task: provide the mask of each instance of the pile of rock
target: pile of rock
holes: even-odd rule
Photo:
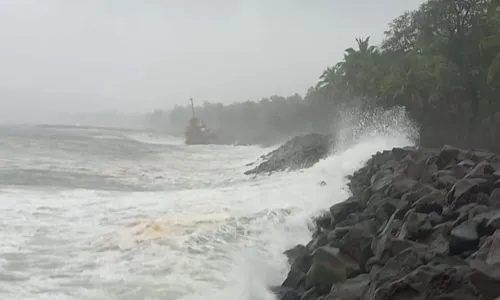
[[[374,155],[365,166],[351,176],[349,185],[353,196],[343,202],[333,205],[326,214],[316,220],[317,229],[307,246],[299,245],[285,252],[291,264],[290,272],[281,286],[271,288],[280,299],[366,300],[399,299],[411,300],[422,299],[497,299],[500,295],[500,156],[487,152],[461,150],[450,146],[446,146],[440,150],[409,148],[397,148]]]
[[[252,169],[245,172],[246,175],[252,174],[269,173],[277,171],[293,170],[310,167],[316,163],[321,159],[325,158],[329,153],[333,139],[331,135],[326,135],[314,133],[294,137],[275,150],[261,157],[262,162]]]

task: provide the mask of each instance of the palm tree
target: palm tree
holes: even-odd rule
[[[378,52],[376,47],[369,44],[370,37],[363,38],[356,38],[356,41],[358,49],[356,50],[352,47],[345,50],[344,59],[340,66],[341,70],[344,75],[346,88],[351,95],[367,96],[367,92],[373,82],[375,61],[375,57]]]
[[[322,75],[320,76],[320,80],[317,84],[316,87],[320,90],[329,90],[333,88],[338,82],[340,78],[339,69],[339,64],[336,65],[332,67],[329,67],[323,71]]]
[[[369,45],[369,41],[370,37],[369,36],[364,39],[358,38],[356,38],[356,42],[358,46],[359,51],[355,51],[351,48],[346,49],[346,52],[351,53],[356,52],[363,56],[373,55],[376,51],[376,47],[372,45]]]

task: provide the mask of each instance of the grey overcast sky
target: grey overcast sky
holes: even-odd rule
[[[289,95],[295,92],[304,93],[307,87],[315,83],[322,70],[340,59],[344,49],[353,45],[355,37],[371,35],[374,42],[379,42],[389,22],[405,10],[416,8],[423,1],[417,0],[207,0],[0,0],[0,118],[29,116],[29,113],[108,110],[112,109],[125,112],[146,112],[156,108],[168,108],[177,103],[185,103],[190,96],[200,101],[230,102],[251,99],[255,100],[274,94]]]

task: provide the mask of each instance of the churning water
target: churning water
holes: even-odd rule
[[[411,144],[412,140],[404,130],[365,131],[372,134],[359,135],[356,141],[336,147],[331,156],[308,170],[253,177],[243,175],[245,165],[270,150],[256,147],[214,146],[186,146],[178,139],[120,131],[57,129],[26,127],[5,127],[0,129],[0,299],[274,299],[267,291],[267,286],[279,284],[286,274],[287,266],[282,251],[298,243],[306,243],[310,236],[307,224],[315,214],[348,196],[345,176],[353,172],[377,151]],[[393,127],[404,126],[394,120],[390,120]],[[318,185],[323,179],[328,185]]]

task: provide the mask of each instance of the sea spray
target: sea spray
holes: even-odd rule
[[[351,107],[338,112],[337,117],[332,128],[335,138],[335,149],[338,151],[345,150],[354,145],[361,142],[366,142],[373,138],[400,139],[404,139],[414,144],[418,143],[419,131],[419,127],[410,117],[407,110],[403,107],[395,107],[388,109],[377,108],[366,110],[356,107]]]
[[[297,195],[287,201],[293,201],[294,210],[283,222],[273,223],[262,222],[258,225],[267,228],[246,247],[237,250],[232,254],[234,258],[234,266],[229,276],[238,278],[230,286],[215,292],[211,297],[189,297],[185,299],[225,299],[229,297],[240,299],[256,300],[261,299],[275,299],[269,291],[270,286],[279,285],[288,270],[288,264],[284,255],[283,251],[299,243],[305,244],[310,238],[313,219],[334,204],[347,198],[350,194],[346,187],[347,180],[346,176],[358,169],[376,152],[397,147],[413,145],[418,138],[418,131],[413,122],[409,120],[404,109],[398,108],[393,110],[364,113],[357,111],[352,111],[344,117],[343,122],[338,122],[337,142],[331,156],[321,161],[311,168],[298,172],[276,175],[287,180],[289,186],[284,188],[292,188],[297,190]],[[305,197],[300,194],[300,190],[307,190],[310,194]],[[287,200],[277,198],[273,201],[285,204]],[[316,184],[322,179],[327,183],[324,187]],[[263,197],[267,191],[262,191]],[[272,175],[268,180],[273,180]]]

